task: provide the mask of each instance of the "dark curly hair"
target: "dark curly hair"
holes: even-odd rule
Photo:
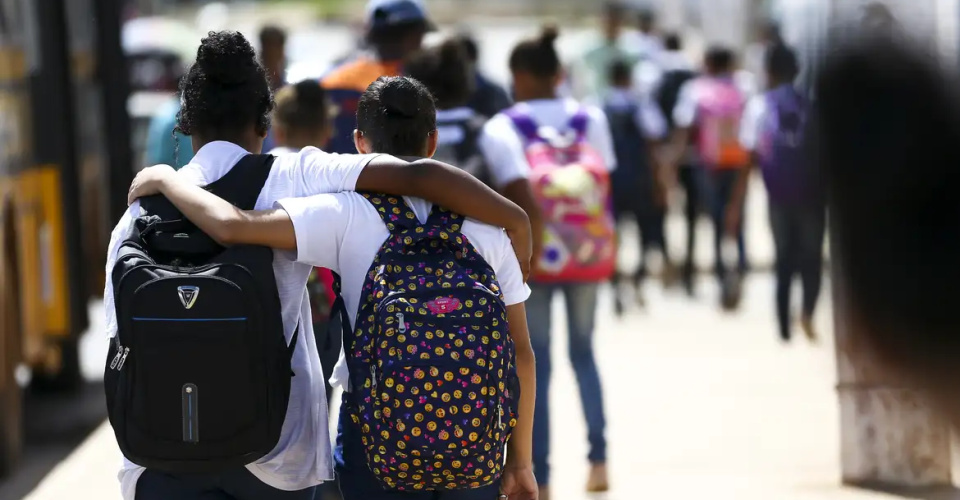
[[[177,130],[186,135],[200,135],[204,140],[235,139],[253,126],[258,134],[265,135],[270,127],[270,116],[275,104],[265,71],[258,60],[254,49],[243,35],[234,31],[209,32],[201,41],[195,62],[180,82],[181,107],[177,117]]]
[[[425,85],[435,98],[437,107],[441,109],[450,109],[464,104],[468,101],[473,90],[473,85],[470,61],[461,41],[457,39],[448,39],[440,45],[420,50],[409,57],[404,64],[405,73]]]
[[[407,77],[381,77],[370,85],[360,99],[357,114],[357,129],[369,140],[374,151],[397,156],[421,156],[430,133],[436,130],[436,110],[434,98],[426,87],[415,79]]]

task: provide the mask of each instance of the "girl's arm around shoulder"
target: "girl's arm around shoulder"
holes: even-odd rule
[[[337,270],[340,245],[350,223],[352,198],[363,199],[356,195],[348,193],[320,195],[312,197],[282,200],[271,210],[243,211],[202,188],[189,183],[173,173],[172,168],[159,166],[145,169],[134,180],[129,195],[131,200],[151,194],[161,193],[200,229],[223,245],[242,244],[262,245],[281,250],[297,251],[297,261]]]
[[[522,252],[521,258],[527,268],[532,248],[530,222],[525,211],[469,174],[454,166],[430,159],[399,158],[384,154],[364,155],[340,155],[327,153],[315,148],[306,148],[299,153],[298,165],[303,179],[298,195],[307,196],[322,193],[357,190],[421,198],[445,207],[459,214],[507,229],[513,235],[526,240],[530,250]]]

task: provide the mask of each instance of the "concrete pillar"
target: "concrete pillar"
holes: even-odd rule
[[[880,366],[856,345],[854,332],[858,326],[849,321],[845,304],[841,270],[836,267],[837,259],[832,257],[831,262],[835,264],[834,281],[835,340],[838,376],[837,391],[840,405],[841,477],[844,484],[884,489],[893,489],[952,485],[951,458],[951,435],[949,426],[925,405],[919,394]]]
[[[882,367],[855,343],[857,325],[852,322],[847,312],[841,269],[834,268],[835,330],[841,434],[842,480],[847,484],[886,488],[900,488],[946,486],[952,485],[951,448],[952,439],[949,425],[927,406],[917,391]],[[899,24],[923,43],[939,44],[939,31],[950,31],[947,27],[937,27],[938,0],[883,0]],[[873,0],[833,0],[831,7],[831,21],[856,21],[846,16],[859,16],[859,8]],[[838,264],[840,260],[833,258],[831,262]]]

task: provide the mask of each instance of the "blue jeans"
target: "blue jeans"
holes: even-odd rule
[[[314,500],[316,487],[295,491],[283,491],[270,487],[255,477],[245,467],[235,471],[217,474],[167,474],[147,469],[137,481],[135,500]]]
[[[351,394],[345,392],[343,396],[338,424],[338,432],[334,454],[336,474],[343,500],[497,500],[499,495],[499,481],[485,487],[469,490],[409,492],[383,489],[380,482],[368,466],[362,441],[360,427],[348,416],[351,403]]]
[[[721,251],[724,234],[725,218],[727,209],[732,200],[733,192],[741,173],[741,169],[722,169],[718,170],[708,170],[704,178],[706,184],[705,189],[709,204],[714,230],[715,272],[719,280],[723,284],[726,273],[725,265]],[[743,229],[745,224],[741,223],[737,236],[738,262],[739,272],[744,273],[748,267]],[[741,213],[741,219],[745,215]]]
[[[802,313],[807,316],[813,315],[820,293],[822,281],[823,251],[826,223],[825,206],[814,201],[805,205],[788,205],[771,202],[769,206],[769,217],[776,250],[776,304],[781,337],[788,340],[791,336],[790,299],[791,286],[795,276],[799,274],[803,289]]]
[[[593,339],[598,290],[599,285],[594,283],[553,285],[537,284],[530,282],[532,293],[526,304],[530,336],[536,359],[537,384],[533,436],[533,468],[540,485],[549,485],[550,415],[550,378],[552,369],[551,352],[551,303],[555,291],[562,292],[566,306],[569,340],[569,356],[575,372],[588,429],[589,451],[588,460],[593,463],[601,463],[606,461],[605,417],[601,383],[593,349]]]

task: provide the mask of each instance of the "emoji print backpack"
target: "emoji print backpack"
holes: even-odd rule
[[[401,197],[363,194],[376,209],[391,233],[371,265],[363,288],[354,333],[344,338],[353,389],[350,416],[360,428],[369,468],[386,489],[402,491],[471,489],[489,485],[499,478],[505,457],[506,444],[517,421],[519,382],[516,374],[514,347],[506,317],[506,307],[494,272],[460,231],[464,218],[435,206],[423,225]]]
[[[583,107],[572,116],[567,130],[561,131],[537,125],[527,109],[528,105],[521,103],[506,112],[526,143],[526,157],[531,169],[529,180],[535,197],[544,214],[545,231],[542,255],[532,278],[539,282],[600,282],[609,279],[614,272],[616,261],[615,226],[612,211],[611,187],[609,171],[602,156],[585,139],[589,118]]]

